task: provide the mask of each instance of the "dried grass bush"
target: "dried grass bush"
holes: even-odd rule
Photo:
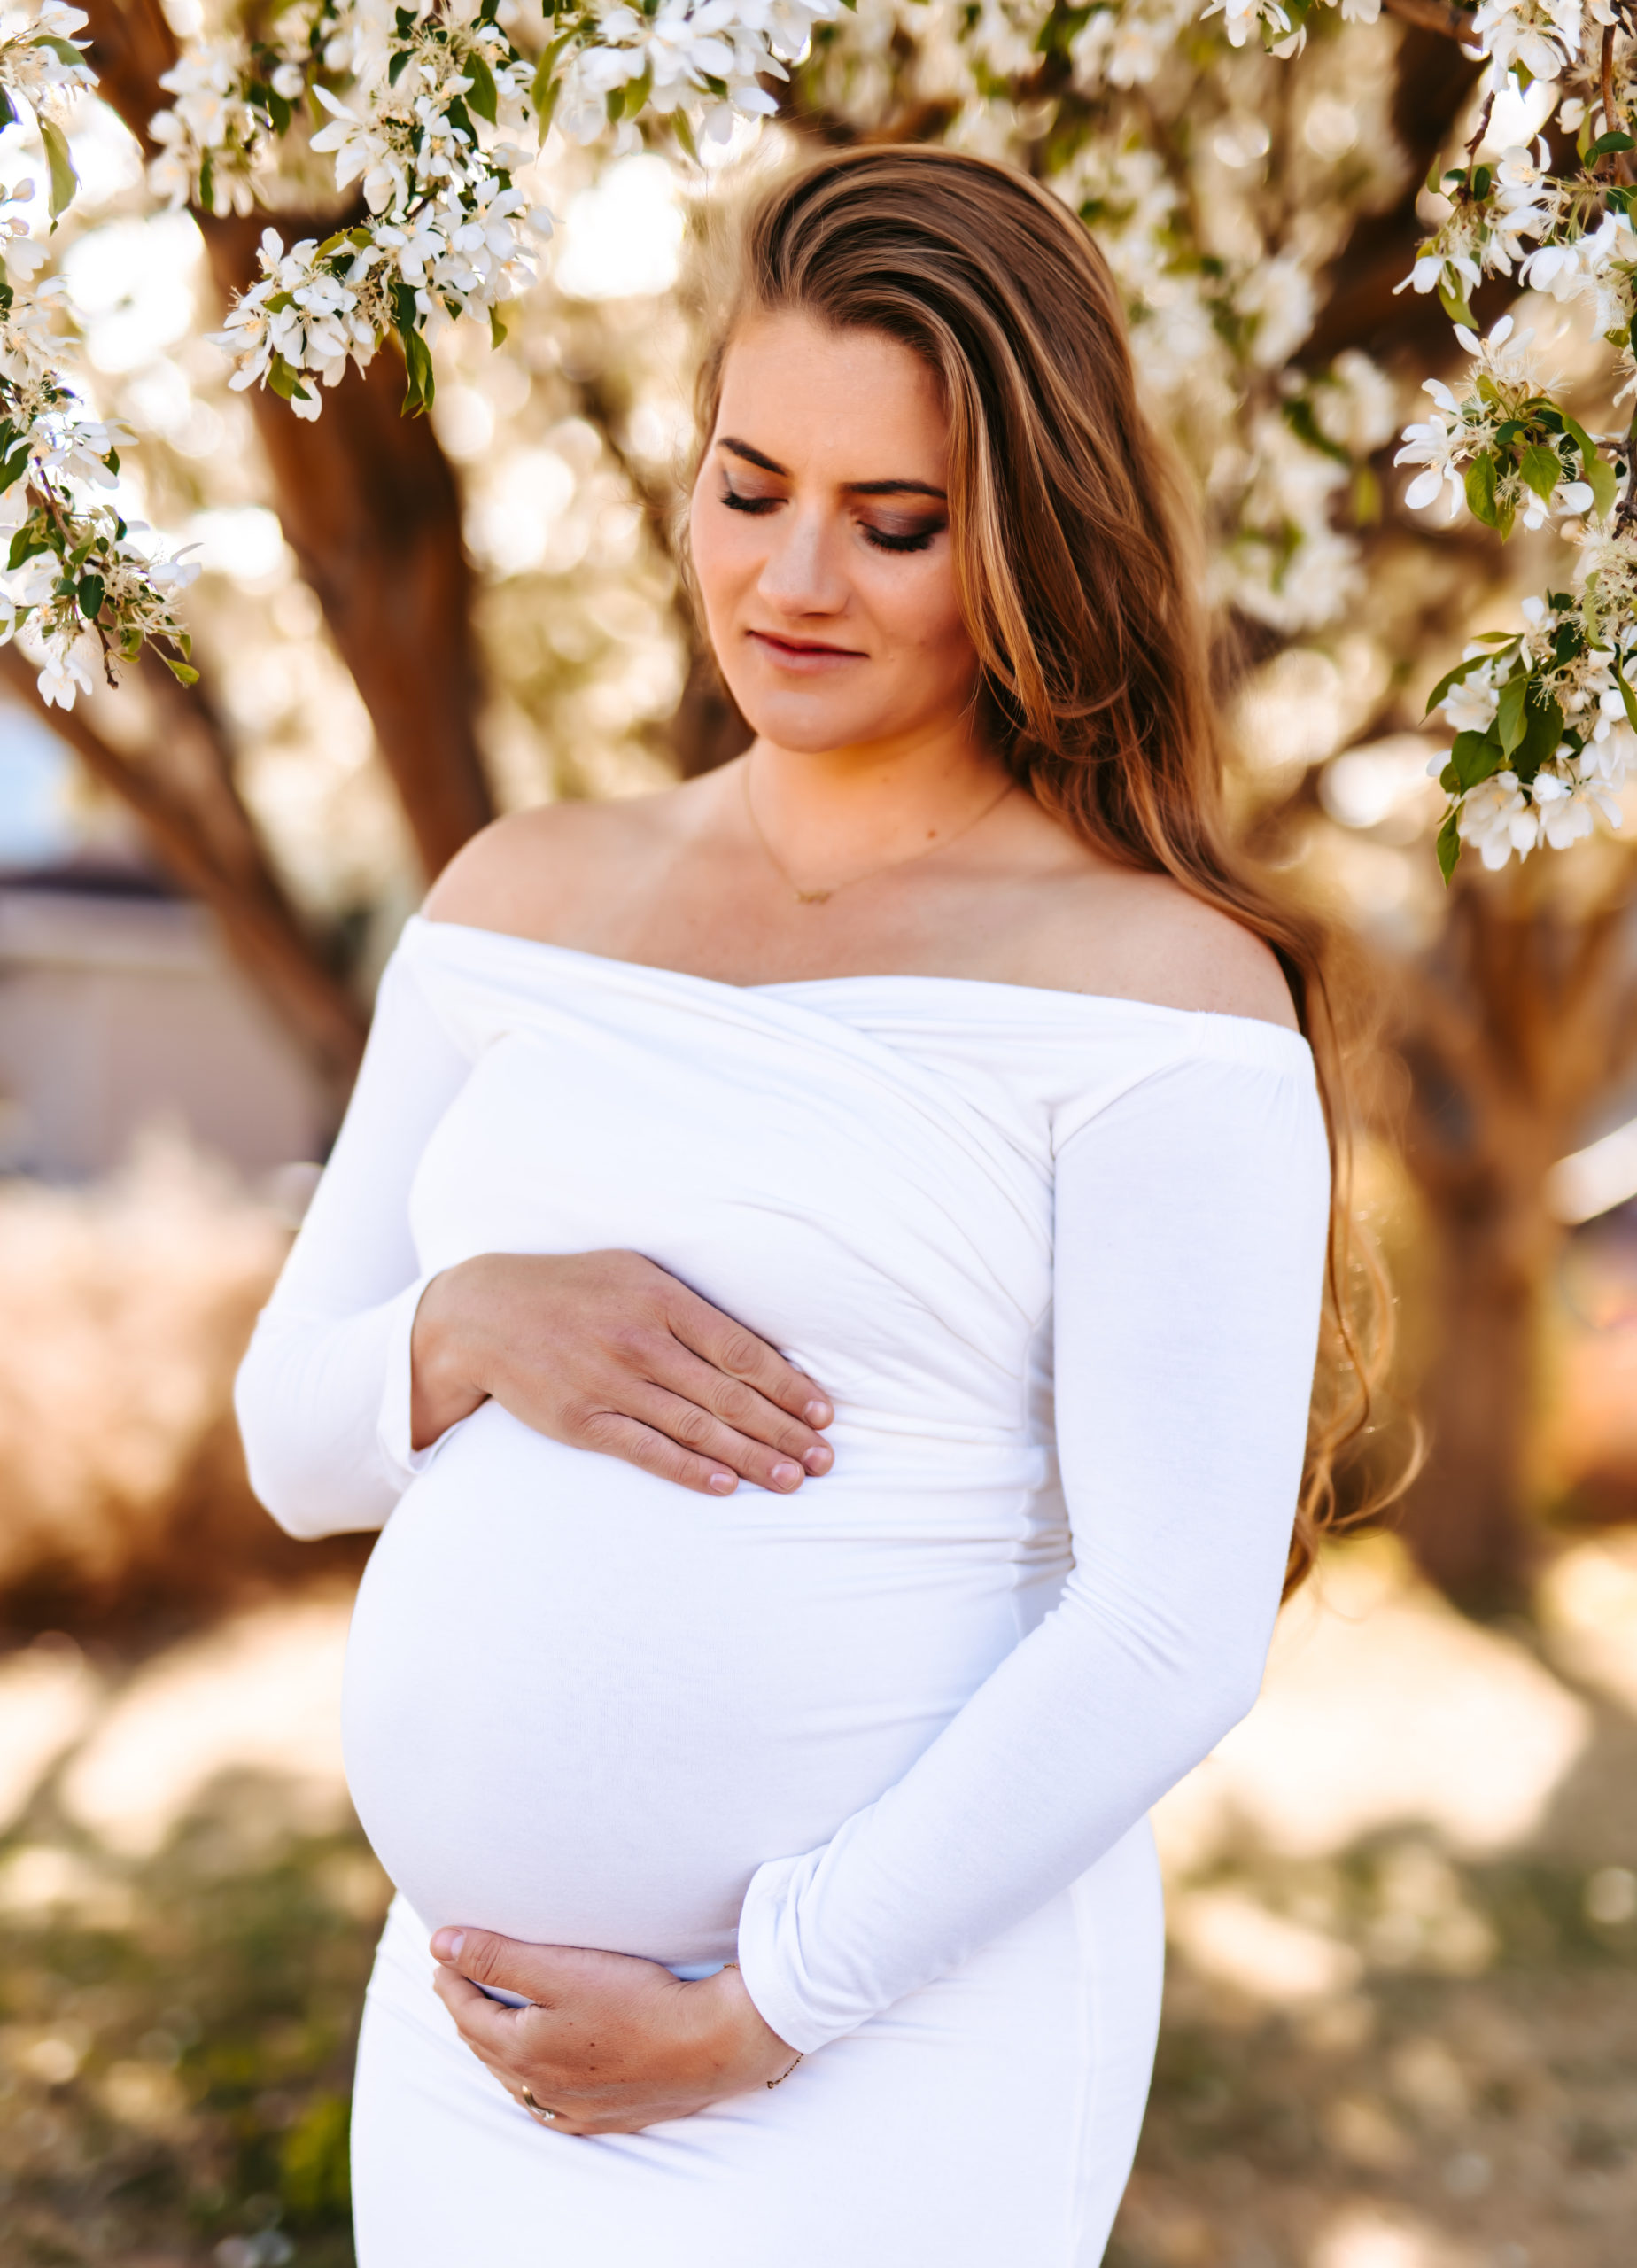
[[[316,1549],[287,1540],[251,1497],[231,1412],[230,1385],[255,1315],[281,1262],[290,1231],[279,1214],[175,1138],[154,1136],[139,1145],[126,1171],[89,1190],[66,1190],[23,1182],[0,1184],[0,1620],[24,1628],[193,1612],[360,1557],[354,1545]]]

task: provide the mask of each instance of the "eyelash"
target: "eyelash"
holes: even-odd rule
[[[865,524],[862,529],[865,540],[877,549],[894,554],[915,553],[926,550],[940,530],[935,527],[908,534],[895,534],[873,528]],[[721,501],[729,509],[760,517],[783,500],[770,497],[759,498],[741,496],[730,488],[724,488]]]

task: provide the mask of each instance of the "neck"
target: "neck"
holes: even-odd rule
[[[1000,760],[974,740],[965,717],[951,726],[904,740],[818,752],[792,751],[759,735],[746,757],[756,820],[798,876],[822,879],[857,866],[911,857],[957,834],[1007,785]]]

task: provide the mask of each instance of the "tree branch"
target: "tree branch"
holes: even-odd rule
[[[1473,15],[1467,10],[1450,4],[1448,0],[1381,0],[1386,12],[1420,29],[1470,45],[1473,38]]]
[[[0,647],[0,674],[20,698],[46,716],[52,734],[73,749],[88,770],[132,808],[172,875],[215,914],[232,952],[327,1075],[339,1098],[355,1071],[364,1042],[365,1019],[345,987],[330,969],[260,850],[251,821],[228,784],[237,826],[205,796],[178,791],[154,762],[118,750],[96,727],[82,700],[68,711],[47,711],[38,698],[35,670],[14,641]],[[155,692],[165,665],[144,653]]]

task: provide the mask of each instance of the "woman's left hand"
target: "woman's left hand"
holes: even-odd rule
[[[681,1982],[660,1963],[605,1952],[528,1944],[486,1932],[446,1929],[436,1932],[431,1946],[439,1963],[434,1987],[469,2047],[520,2105],[525,2086],[539,2107],[555,2112],[552,2131],[575,2135],[628,2132],[684,2116],[780,2078],[799,2059],[761,2018],[735,1967],[695,1982]],[[488,1999],[479,1984],[523,1995],[531,2005],[515,2008]]]

